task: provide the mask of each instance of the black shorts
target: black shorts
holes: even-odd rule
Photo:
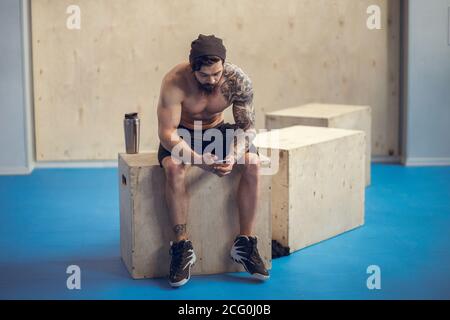
[[[199,154],[203,154],[204,151],[207,146],[214,142],[216,137],[211,133],[211,139],[207,138],[201,139],[202,141],[195,144],[194,134],[194,130],[180,125],[177,128],[178,133],[182,139],[184,134],[188,133],[190,136],[190,147],[194,150]],[[221,153],[214,149],[208,151],[218,156],[220,160],[224,159],[228,155],[230,143],[233,141],[232,134],[227,138],[226,129],[235,129],[236,127],[234,124],[226,123],[223,121],[213,128],[220,130],[223,139],[222,143],[223,149]],[[160,142],[158,150],[158,160],[161,168],[162,166],[162,161],[166,156],[171,156],[171,152],[164,148]],[[255,145],[251,144],[248,151],[249,153],[253,153],[259,155],[259,154]],[[207,129],[197,130],[197,134],[201,138]],[[188,131],[182,131],[178,129],[183,129]]]

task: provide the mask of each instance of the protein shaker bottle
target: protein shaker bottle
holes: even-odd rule
[[[131,154],[135,154],[139,152],[139,145],[140,125],[140,121],[138,117],[138,113],[126,113],[125,116],[124,123],[125,141],[126,149],[126,153]]]

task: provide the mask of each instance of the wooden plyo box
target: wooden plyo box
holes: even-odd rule
[[[118,170],[120,201],[120,232],[121,256],[132,277],[136,279],[168,276],[170,261],[169,249],[172,232],[165,197],[165,171],[159,165],[156,151],[147,153],[131,154],[120,153],[118,157],[119,166]],[[233,169],[232,173],[222,178],[196,167],[190,167],[186,175],[186,187],[190,198],[187,229],[198,259],[192,270],[192,274],[210,274],[245,271],[243,267],[232,261],[230,257],[230,250],[235,237],[239,234],[239,223],[237,201],[237,189],[241,174],[241,168],[237,166]],[[270,203],[271,181],[270,176],[261,176],[259,204],[255,232],[258,238],[258,249],[267,267],[271,268],[271,226]]]
[[[279,154],[279,159],[276,173],[272,177],[272,238],[285,246],[289,246],[291,252],[295,251],[360,226],[364,224],[364,205],[365,201],[364,170],[364,159],[365,145],[364,132],[340,129],[305,126],[294,126],[258,134],[255,140],[255,144],[262,154]],[[279,139],[270,138],[276,133]]]
[[[370,171],[371,155],[371,108],[367,106],[328,104],[313,103],[295,107],[289,108],[267,113],[265,119],[265,124],[267,129],[277,129],[297,125],[314,126],[364,131],[366,135],[366,148],[365,153],[366,171],[365,186],[370,186],[371,175]]]

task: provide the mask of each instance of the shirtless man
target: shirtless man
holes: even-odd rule
[[[255,135],[255,112],[252,104],[253,92],[251,80],[238,66],[225,62],[226,52],[221,39],[212,36],[201,35],[192,42],[189,62],[178,64],[163,77],[157,110],[158,120],[158,132],[160,141],[158,159],[166,174],[165,194],[175,238],[171,245],[171,259],[169,279],[170,286],[177,287],[184,285],[190,279],[190,270],[196,259],[192,243],[188,238],[186,230],[188,199],[185,187],[186,170],[193,164],[220,177],[228,175],[236,165],[243,166],[237,194],[239,212],[240,234],[236,237],[230,253],[235,262],[240,263],[253,277],[263,280],[270,278],[257,249],[257,239],[252,232],[254,226],[259,193],[259,157],[255,147],[251,142]],[[180,128],[194,136],[194,129],[203,133],[210,128],[215,128],[221,131],[226,141],[225,129],[236,129],[235,140],[223,142],[224,150],[213,152],[203,152],[206,146],[212,142],[204,140],[200,144],[201,150],[195,148],[193,139],[187,141],[178,134]],[[224,123],[223,111],[232,104],[235,124]],[[174,151],[175,146],[185,155],[189,156],[190,162],[180,162]],[[193,125],[201,121],[201,128]],[[216,154],[226,155],[224,159]],[[223,159],[226,163],[216,163]]]

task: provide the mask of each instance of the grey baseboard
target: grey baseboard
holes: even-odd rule
[[[412,157],[408,158],[404,158],[403,162],[405,166],[450,166],[450,158],[448,158],[442,157],[444,158],[436,157]]]

